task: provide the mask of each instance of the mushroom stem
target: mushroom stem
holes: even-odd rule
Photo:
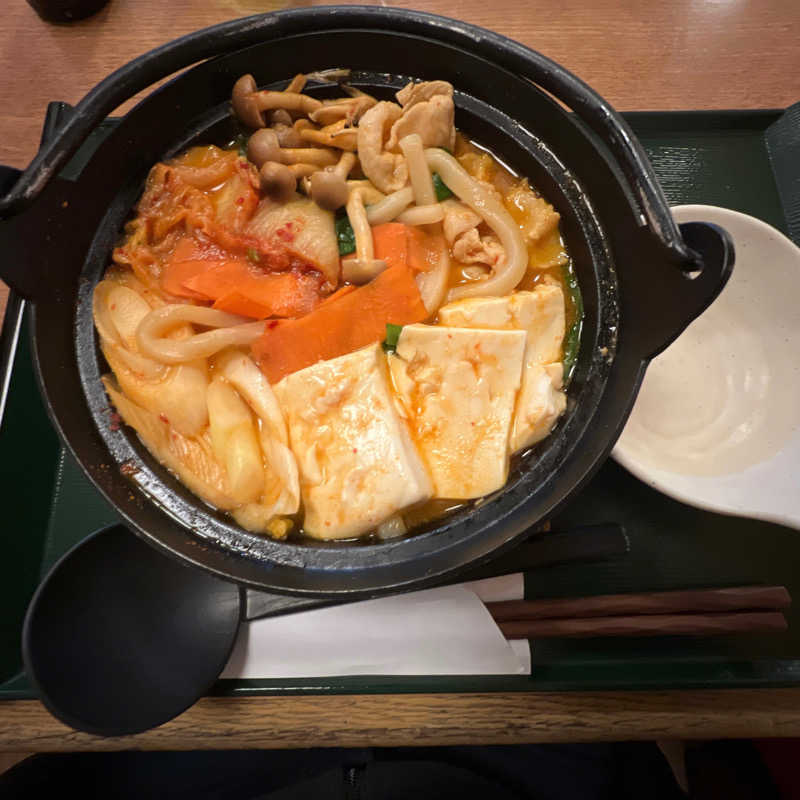
[[[321,108],[313,112],[310,116],[313,121],[319,124],[326,125],[340,121],[344,121],[351,124],[357,122],[366,111],[377,103],[377,99],[362,93],[353,97],[324,101]]]
[[[363,200],[361,190],[357,189],[351,192],[345,209],[355,236],[356,250],[355,258],[346,259],[342,261],[342,276],[345,281],[357,284],[362,284],[371,280],[387,268],[386,261],[374,258],[374,243]]]
[[[337,157],[335,153],[328,149],[316,148],[281,148],[281,159],[283,163],[290,164],[295,164],[299,163],[308,164],[314,164],[318,167],[334,166],[337,162]]]
[[[248,141],[247,150],[248,158],[260,168],[265,162],[271,161],[286,164],[313,164],[318,168],[336,165],[338,159],[336,151],[329,149],[296,147],[281,147],[278,132],[271,128],[263,128],[253,133]]]
[[[261,111],[284,109],[288,111],[300,112],[307,115],[322,107],[321,102],[307,95],[295,92],[283,92],[267,90],[263,90],[255,93],[253,97],[256,107]]]
[[[292,93],[300,93],[305,87],[308,78],[302,73],[298,73],[291,80],[284,91]]]
[[[343,118],[337,122],[327,126],[320,130],[316,130],[310,127],[306,127],[299,132],[303,140],[324,146],[336,148],[353,152],[357,149],[357,129],[346,127],[346,122]]]
[[[388,196],[375,187],[369,180],[363,179],[351,179],[347,181],[348,190],[360,189],[362,193],[362,197],[364,202],[371,205],[379,202]],[[413,193],[407,204],[413,200]]]
[[[347,215],[354,232],[356,244],[356,256],[358,261],[369,261],[374,259],[374,245],[371,230],[367,216],[361,190],[357,189],[350,193],[346,206]]]
[[[333,167],[331,171],[344,180],[355,165],[357,160],[357,158],[354,153],[344,152],[340,157],[339,161],[335,167]]]
[[[287,165],[289,169],[296,178],[309,177],[319,170],[318,165],[303,163],[296,163],[296,164]]]
[[[348,202],[349,190],[346,181],[347,175],[356,163],[355,153],[343,152],[337,165],[314,173],[309,183],[309,192],[311,197],[320,207],[333,212]]]

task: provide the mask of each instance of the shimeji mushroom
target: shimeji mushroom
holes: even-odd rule
[[[289,166],[272,161],[267,161],[262,166],[259,173],[261,187],[265,194],[273,200],[280,203],[288,202],[296,192],[297,178]]]
[[[282,108],[272,112],[270,119],[270,127],[276,134],[281,147],[302,147],[305,143],[295,128],[293,120],[290,114]]]
[[[263,112],[281,109],[291,112],[297,112],[307,115],[322,107],[322,102],[299,92],[284,91],[258,90],[253,75],[247,74],[239,78],[234,85],[231,99],[234,112],[241,122],[252,128],[263,128],[267,123]]]
[[[348,152],[344,152],[336,166],[325,170],[316,171],[311,177],[309,187],[310,196],[320,207],[333,212],[348,202],[349,190],[346,182],[347,176],[357,161],[355,154]]]
[[[309,126],[300,130],[299,135],[305,141],[324,146],[353,151],[357,150],[357,129],[348,126],[344,119],[326,126],[319,130]]]
[[[331,166],[337,164],[337,156],[334,151],[322,148],[282,148],[276,132],[270,128],[262,128],[251,135],[248,142],[247,151],[248,158],[260,168],[265,163],[269,161],[288,165],[295,164],[316,164],[317,168]]]
[[[371,229],[367,217],[360,189],[356,189],[351,192],[346,205],[347,214],[355,235],[356,251],[356,257],[342,260],[342,276],[345,281],[355,284],[361,284],[369,282],[387,268],[386,261],[374,258],[374,247]]]
[[[351,92],[357,92],[352,97],[321,101],[323,106],[309,115],[312,120],[321,125],[327,125],[340,121],[345,121],[351,125],[357,122],[366,111],[378,102],[374,97],[349,87]],[[343,89],[348,90],[343,85]]]

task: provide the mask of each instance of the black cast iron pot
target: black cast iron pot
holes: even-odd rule
[[[59,434],[94,483],[140,536],[174,555],[242,584],[294,594],[339,597],[376,594],[435,582],[508,547],[564,503],[607,457],[630,411],[648,360],[670,343],[719,293],[732,269],[733,251],[725,232],[702,222],[676,227],[647,159],[625,122],[583,82],[544,57],[508,39],[464,23],[422,13],[370,7],[329,7],[286,11],[233,21],[189,35],[131,62],[96,87],[23,173],[4,170],[6,196],[0,202],[2,275],[13,288],[34,302],[34,351],[44,396]],[[237,131],[227,106],[232,84],[242,73],[253,73],[259,85],[280,89],[294,73],[346,66],[354,70],[353,83],[386,98],[410,78],[449,80],[456,88],[456,125],[532,181],[557,208],[582,289],[586,315],[567,413],[551,436],[515,460],[505,489],[411,538],[376,544],[277,542],[242,531],[228,517],[205,506],[151,458],[130,429],[112,430],[108,403],[99,379],[106,369],[99,354],[91,316],[91,295],[152,164],[195,142],[225,142]],[[122,120],[75,182],[56,177],[60,169],[100,121],[128,97],[192,63],[197,64],[151,94]]]

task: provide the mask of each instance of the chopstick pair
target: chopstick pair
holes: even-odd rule
[[[786,588],[781,586],[745,586],[741,587],[631,594],[605,595],[590,597],[498,602],[487,604],[487,608],[507,639],[569,637],[620,637],[677,635],[700,636],[738,633],[777,632],[786,630],[788,626],[782,611],[790,606],[791,598]]]

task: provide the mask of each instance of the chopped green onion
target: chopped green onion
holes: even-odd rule
[[[256,263],[260,263],[260,255],[258,251],[254,248],[248,248],[247,253],[247,257],[251,262]]]
[[[382,345],[385,352],[394,352],[396,349],[400,334],[403,326],[390,323],[386,323],[386,337]]]
[[[453,196],[453,192],[447,186],[442,179],[439,174],[434,172],[432,175],[432,179],[437,201],[440,202]]]
[[[575,368],[579,351],[584,312],[582,296],[572,264],[569,260],[562,268],[562,277],[574,312],[574,321],[566,333],[563,348],[563,368],[565,385],[569,383]]]
[[[335,220],[335,229],[340,257],[352,253],[356,250],[355,235],[352,227],[346,213],[340,213]]]
[[[233,140],[229,143],[228,148],[231,149],[235,148],[238,149],[240,156],[247,158],[247,150],[248,138],[245,134],[241,133],[235,136]]]
[[[570,327],[566,335],[564,342],[563,371],[565,385],[571,379],[576,363],[580,345],[580,338],[582,327],[582,319],[574,322]]]

